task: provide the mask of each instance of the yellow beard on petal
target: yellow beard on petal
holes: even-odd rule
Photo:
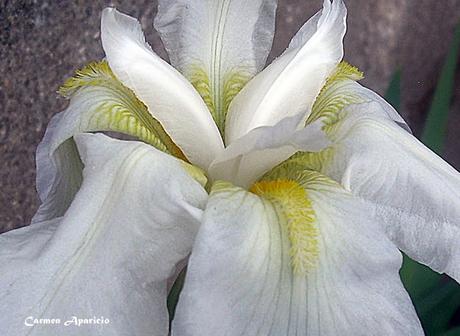
[[[296,182],[292,180],[285,180],[281,179],[272,181],[261,181],[254,184],[249,191],[270,201],[280,213],[284,215],[286,221],[289,240],[290,240],[290,254],[292,266],[295,274],[303,275],[316,266],[319,254],[318,239],[319,232],[317,226],[316,217],[306,190]]]

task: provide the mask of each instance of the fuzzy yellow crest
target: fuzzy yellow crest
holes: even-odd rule
[[[275,207],[284,217],[286,222],[288,235],[290,242],[290,251],[291,263],[295,274],[303,275],[316,266],[319,253],[318,242],[318,238],[319,232],[317,226],[316,216],[306,190],[298,183],[292,180],[281,180],[261,181],[254,184],[249,191],[270,201]]]

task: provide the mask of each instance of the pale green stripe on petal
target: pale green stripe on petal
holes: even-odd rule
[[[251,74],[244,71],[235,71],[227,74],[225,77],[223,86],[224,88],[223,94],[221,98],[222,100],[222,106],[223,106],[221,119],[225,122],[226,115],[229,109],[230,104],[235,97],[243,88],[246,84],[251,78]]]
[[[211,81],[209,75],[203,66],[196,65],[192,65],[185,75],[203,99],[207,106],[222,135],[224,136],[225,124],[226,116],[230,105],[235,96],[237,95],[251,78],[251,74],[242,70],[229,72],[224,77],[223,81],[216,83]]]
[[[211,85],[208,73],[206,71],[203,66],[194,65],[190,67],[190,70],[186,76],[194,87],[198,92],[203,99],[207,106],[213,118],[217,122],[217,116],[216,111],[215,102],[213,97],[214,95]]]

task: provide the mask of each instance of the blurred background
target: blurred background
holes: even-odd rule
[[[148,0],[115,1],[103,0],[53,0],[0,0],[0,233],[28,224],[38,205],[35,189],[35,150],[51,117],[65,108],[67,102],[56,93],[57,89],[74,71],[89,62],[103,58],[99,30],[101,10],[107,6],[115,6],[120,10],[140,19],[146,33],[147,39],[158,54],[166,58],[161,42],[152,25],[156,9],[156,1]],[[460,0],[347,0],[348,11],[348,31],[345,41],[345,59],[365,72],[364,84],[382,95],[387,95],[413,129],[415,135],[426,140],[423,136],[427,118],[440,77],[450,51],[450,72],[446,75],[453,86],[440,87],[448,95],[440,98],[448,110],[443,121],[432,124],[430,133],[442,141],[435,146],[439,154],[456,168],[460,170],[460,65],[453,71],[459,60],[458,54],[452,53],[455,27],[460,23]],[[321,7],[322,0],[279,0],[277,28],[271,60],[280,54],[301,25]],[[433,302],[446,306],[447,297],[455,301],[447,323],[453,328],[460,318],[454,309],[460,304],[457,286],[442,278],[435,278],[436,285],[449,283],[453,289],[431,299],[431,309],[437,309]],[[420,290],[417,284],[426,284],[431,275],[415,267],[405,269],[406,285],[412,280],[414,288],[410,289],[411,295]],[[427,310],[424,325],[428,335],[439,333],[434,326],[432,310]],[[458,328],[448,335],[460,335]],[[420,314],[420,305],[416,302]]]

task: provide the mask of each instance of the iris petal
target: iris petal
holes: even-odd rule
[[[343,47],[342,42],[346,28],[346,9],[342,0],[336,0],[331,4],[330,0],[325,0],[322,12],[310,19],[294,38],[289,48],[277,59],[248,83],[245,87],[235,98],[230,106],[226,124],[226,143],[230,144],[253,129],[262,126],[273,126],[285,117],[293,116],[303,112],[305,121],[308,116],[315,99],[343,56]]]
[[[294,272],[292,265],[288,224],[285,215],[271,201],[225,183],[217,183],[214,187],[204,213],[203,220],[193,248],[183,291],[180,297],[173,326],[173,335],[189,336],[224,335],[287,335],[424,335],[411,302],[400,281],[398,272],[402,261],[400,253],[375,223],[372,213],[364,202],[354,197],[332,181],[315,173],[310,173],[302,182],[315,214],[318,244],[318,262],[305,273]]]
[[[275,23],[276,0],[204,0],[181,0],[177,1],[159,0],[158,13],[155,19],[155,27],[159,32],[167,50],[172,64],[191,82],[203,98],[207,105],[222,133],[228,106],[235,96],[253,76],[263,68],[272,45]]]
[[[161,123],[165,130],[190,161],[206,170],[211,162],[223,148],[223,142],[216,125],[203,100],[187,79],[153,52],[146,42],[140,24],[136,19],[120,13],[113,8],[104,9],[102,16],[101,38],[108,62],[116,77],[125,85],[130,88],[147,107],[152,116]]]
[[[7,336],[31,334],[48,336],[61,335],[166,335],[168,331],[168,319],[166,301],[169,279],[176,274],[176,267],[189,254],[195,234],[198,228],[207,195],[203,188],[184,171],[179,161],[143,143],[113,140],[103,135],[77,135],[76,140],[85,165],[83,184],[66,214],[62,217],[0,235],[0,301],[0,334]],[[102,325],[65,326],[64,322],[74,316],[81,318],[103,317],[109,319],[110,323]],[[25,326],[24,319],[28,317],[61,319],[60,325],[47,325]]]

